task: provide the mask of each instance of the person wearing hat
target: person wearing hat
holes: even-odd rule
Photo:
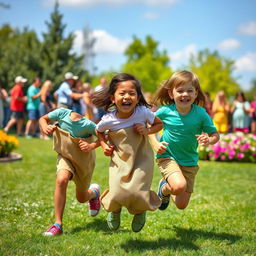
[[[12,112],[10,121],[9,121],[4,129],[5,132],[7,133],[11,127],[15,124],[17,124],[16,131],[17,129],[17,136],[21,136],[23,123],[25,106],[25,102],[27,101],[27,98],[24,94],[22,89],[25,82],[26,84],[27,80],[27,79],[21,76],[17,76],[15,79],[15,84],[11,91],[10,98],[11,96],[10,108],[11,112]]]
[[[82,98],[83,96],[83,94],[74,92],[72,90],[76,83],[75,82],[78,78],[78,76],[74,76],[72,72],[67,72],[64,76],[65,80],[63,81],[58,89],[55,93],[55,96],[57,96],[57,108],[61,108],[60,107],[71,109],[72,107],[72,100],[78,100]]]

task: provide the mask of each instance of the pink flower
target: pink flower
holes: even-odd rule
[[[244,154],[242,153],[238,153],[237,155],[238,159],[242,159],[244,156]]]
[[[221,157],[221,160],[225,160],[226,158],[225,154],[224,156],[223,154]]]

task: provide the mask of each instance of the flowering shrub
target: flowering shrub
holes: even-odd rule
[[[9,155],[15,148],[17,148],[19,143],[16,137],[14,136],[9,136],[1,130],[0,131],[0,157],[4,157]]]
[[[204,160],[227,161],[253,162],[256,162],[256,134],[246,134],[239,132],[235,133],[225,134],[220,134],[220,139],[218,143],[206,147],[199,145],[198,149],[199,155],[199,159]]]

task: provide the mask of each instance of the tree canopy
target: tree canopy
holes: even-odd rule
[[[151,92],[155,92],[161,81],[168,78],[171,74],[171,70],[169,65],[169,59],[166,51],[159,52],[158,47],[159,43],[154,40],[151,36],[147,36],[144,43],[134,35],[133,41],[128,47],[125,52],[125,54],[127,57],[127,61],[124,65],[122,69],[125,72],[133,74],[136,77],[142,82],[142,86],[144,91]]]
[[[191,57],[189,65],[192,72],[196,73],[199,78],[201,87],[205,92],[209,92],[211,95],[215,96],[219,90],[224,90],[229,96],[235,94],[239,90],[239,86],[232,74],[235,68],[234,61],[228,59],[220,56],[217,51],[211,52],[207,49],[202,51],[201,51],[195,56]]]

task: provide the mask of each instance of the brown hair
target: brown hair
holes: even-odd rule
[[[200,106],[204,107],[206,102],[204,93],[201,89],[198,77],[193,73],[189,71],[185,70],[175,72],[170,78],[162,83],[156,93],[156,95],[154,99],[154,103],[159,101],[161,105],[171,104],[175,103],[173,99],[171,99],[168,93],[168,90],[172,90],[171,91],[178,86],[188,83],[191,83],[196,90],[198,94],[196,100],[195,98],[194,104],[200,105]]]
[[[144,97],[142,92],[140,83],[133,75],[125,73],[119,73],[113,77],[108,87],[105,88],[97,92],[93,93],[92,98],[92,103],[97,107],[104,107],[105,111],[110,111],[116,105],[111,101],[111,97],[115,92],[119,83],[126,81],[131,81],[134,85],[136,89],[138,96],[139,101],[137,105],[142,106],[151,107],[151,105],[147,103],[147,102]]]

